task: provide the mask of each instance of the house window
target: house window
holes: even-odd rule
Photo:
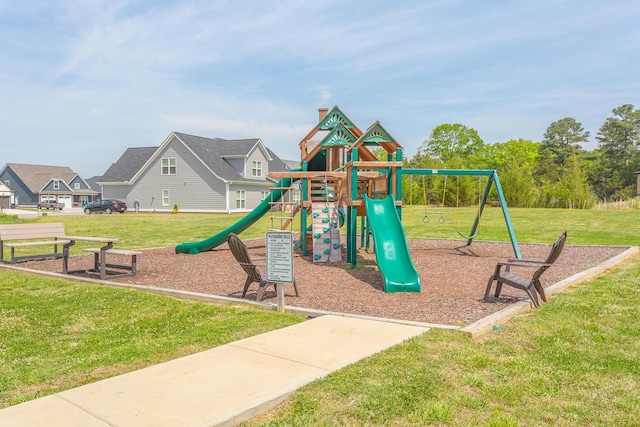
[[[74,183],[74,189],[80,189],[80,183]]]
[[[301,192],[298,190],[293,190],[292,193],[293,202],[295,202],[299,203],[301,199]]]
[[[258,161],[253,161],[252,164],[252,176],[255,177],[261,177],[262,175],[262,162]]]
[[[236,190],[236,208],[238,209],[242,209],[246,208],[246,194],[245,190]]]
[[[176,165],[177,163],[176,158],[162,158],[161,161],[161,174],[164,175],[176,175],[177,168]]]
[[[59,190],[60,188],[60,184],[59,180],[54,180],[53,183],[53,189],[55,190]]]
[[[269,191],[263,190],[261,190],[261,199],[260,199],[261,201],[265,200],[268,196],[269,195]]]
[[[165,206],[169,206],[170,204],[170,190],[166,189],[162,190],[162,205]]]

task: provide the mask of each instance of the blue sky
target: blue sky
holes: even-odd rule
[[[128,147],[159,146],[172,130],[207,137],[236,138],[259,137],[282,158],[299,159],[298,142],[317,122],[317,108],[337,105],[363,130],[377,120],[404,146],[407,157],[413,156],[435,126],[444,123],[460,123],[476,129],[486,144],[520,138],[540,141],[550,122],[573,116],[592,134],[587,149],[596,148],[595,134],[614,108],[627,103],[640,108],[640,2],[631,0],[439,1],[232,0],[228,1],[24,0],[0,0],[0,167],[8,162],[69,166],[86,178],[103,173]]]

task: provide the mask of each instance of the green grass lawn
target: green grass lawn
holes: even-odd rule
[[[638,232],[640,221],[640,210],[615,211],[595,210],[545,209],[537,208],[510,208],[509,213],[518,242],[526,243],[552,243],[564,229],[568,231],[568,244],[589,245],[640,245],[640,236]],[[465,239],[459,235],[458,231],[464,236],[469,236],[477,208],[450,208],[427,208],[423,206],[403,207],[402,219],[408,238],[424,238]],[[510,241],[502,210],[495,207],[486,207],[481,218],[476,240],[501,241]],[[444,212],[445,224],[437,223],[437,217],[430,217],[431,221],[425,225],[422,220],[425,212],[437,212]]]
[[[435,330],[336,372],[299,390],[283,406],[245,425],[294,426],[364,425],[371,426],[527,426],[536,425],[561,426],[637,426],[640,418],[640,283],[640,255],[598,279],[581,285],[572,292],[561,294],[537,310],[512,320],[504,329],[479,342],[472,341],[460,333],[442,330]]]
[[[116,247],[124,249],[135,249],[174,246],[187,241],[197,241],[207,238],[243,218],[245,214],[214,214],[184,213],[177,214],[155,213],[140,213],[129,212],[122,214],[47,216],[32,219],[18,220],[0,216],[0,223],[61,222],[65,224],[65,231],[67,235],[114,237],[119,239]],[[271,228],[271,219],[265,215],[252,226],[242,233],[242,239],[264,237],[266,231]],[[83,247],[82,242],[78,242],[72,253],[80,253],[79,248]],[[293,221],[294,231],[299,229],[299,221]],[[95,243],[88,243],[89,246],[95,246]]]
[[[640,415],[640,326],[640,255],[630,262],[558,296],[537,310],[512,320],[504,329],[477,343],[458,333],[435,330],[346,368],[300,390],[286,404],[248,425],[480,425],[503,426],[548,425],[636,425]],[[0,271],[0,408],[19,402],[297,322],[300,318],[264,311],[187,302],[131,290],[115,289]],[[207,238],[243,216],[237,215],[127,213],[123,215],[41,217],[34,221],[63,221],[68,234],[118,237],[121,248],[145,248],[165,246]],[[568,244],[639,245],[640,211],[590,211],[543,209],[511,209],[511,218],[519,241],[551,244],[563,229],[569,232]],[[446,224],[422,224],[423,206],[402,212],[408,238],[461,239],[456,230],[470,229],[474,208],[459,209],[457,225],[455,208],[446,211]],[[507,241],[508,237],[500,208],[486,208],[477,239]],[[262,237],[271,224],[267,217],[242,234],[243,238]],[[0,217],[0,223],[16,220]]]
[[[104,378],[207,349],[302,321],[300,317],[252,308],[184,301],[129,289],[115,288],[48,278],[7,270],[0,270],[0,407],[4,407]]]
[[[76,235],[118,237],[118,248],[134,249],[171,246],[190,241],[199,241],[217,233],[242,218],[245,214],[202,214],[190,213],[170,214],[128,212],[124,214],[99,215],[47,216],[32,220],[13,220],[0,216],[0,222],[64,222],[67,235]],[[544,209],[513,209],[509,211],[518,242],[552,243],[564,229],[568,231],[568,244],[601,245],[640,245],[640,236],[637,230],[640,223],[640,210],[614,211],[592,210]],[[466,237],[469,233],[477,210],[473,207],[459,208],[426,208],[422,206],[403,207],[402,215],[407,238],[463,239],[458,231]],[[501,208],[487,207],[482,217],[476,240],[510,241]],[[271,219],[266,215],[242,233],[242,238],[264,237],[264,233],[272,226]],[[425,210],[434,211],[443,211],[446,219],[444,225],[433,221],[426,225],[422,221]],[[293,222],[293,231],[299,231],[299,219]],[[78,243],[74,253],[79,251],[83,244]]]

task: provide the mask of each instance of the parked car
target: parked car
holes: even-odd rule
[[[55,198],[43,198],[40,203],[37,204],[37,208],[40,209],[51,209],[56,210],[54,209],[62,210],[64,206],[63,202],[59,204]]]
[[[103,213],[110,214],[113,212],[117,212],[122,213],[127,210],[127,206],[125,202],[111,199],[101,200],[89,203],[84,207],[84,211],[86,214],[97,213]]]

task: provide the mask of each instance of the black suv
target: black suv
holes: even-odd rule
[[[86,214],[97,213],[103,213],[110,214],[115,211],[116,212],[122,213],[126,211],[127,207],[126,203],[118,200],[99,200],[94,202],[89,203],[84,207],[84,211]]]

